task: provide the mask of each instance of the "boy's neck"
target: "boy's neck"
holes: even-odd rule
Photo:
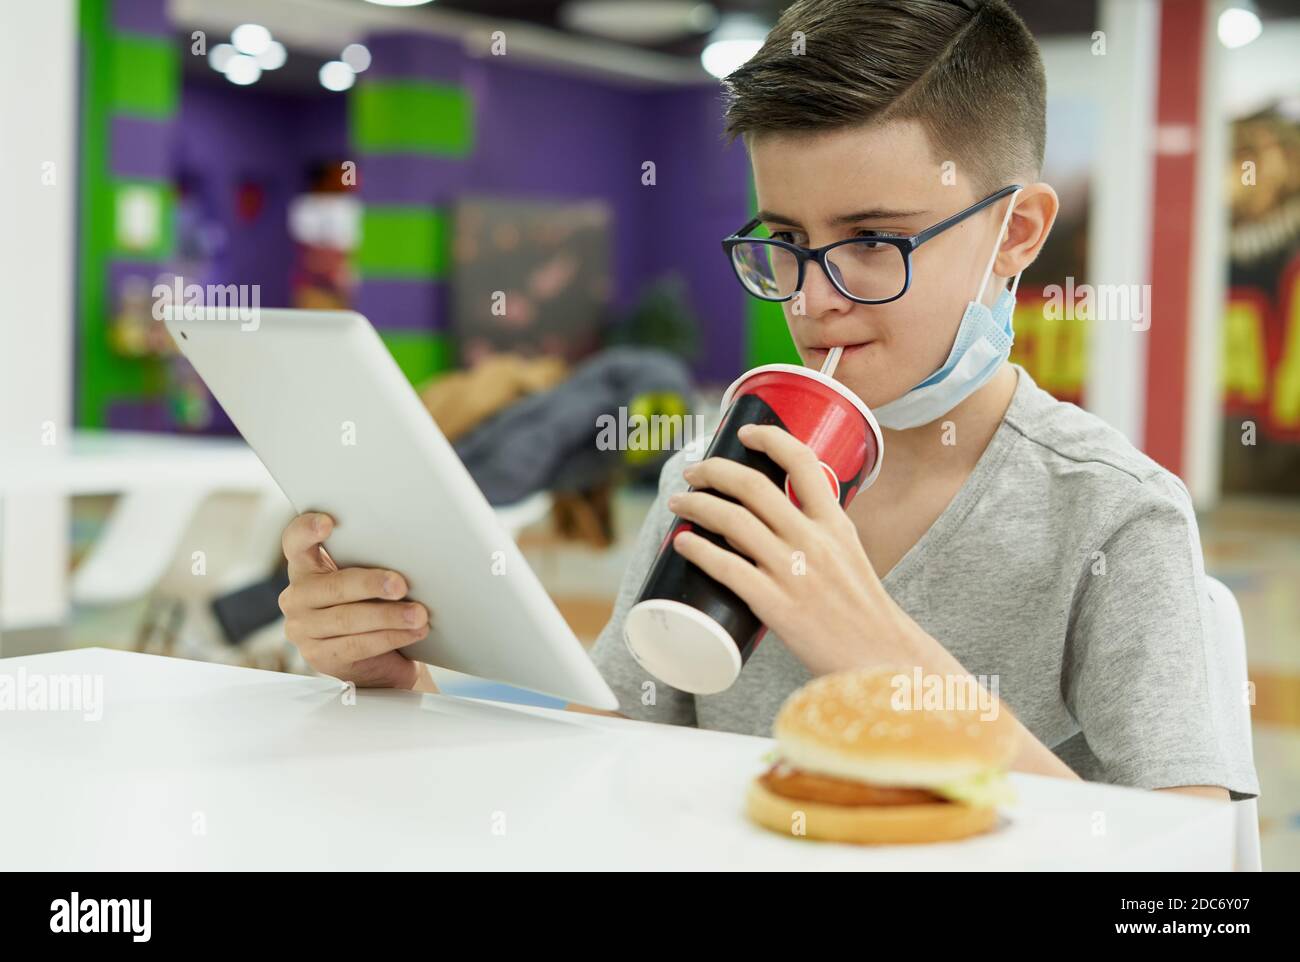
[[[983,453],[1004,417],[1018,384],[1018,370],[1005,361],[991,379],[947,414],[929,424],[903,431],[883,430],[884,456],[880,480],[892,487],[894,483],[905,483],[917,476],[935,472],[970,471]]]

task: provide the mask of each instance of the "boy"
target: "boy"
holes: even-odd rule
[[[803,0],[785,10],[758,54],[727,78],[727,130],[749,147],[760,213],[731,244],[732,268],[749,294],[782,303],[791,336],[805,365],[819,367],[832,346],[845,348],[835,375],[875,411],[885,431],[883,471],[845,512],[833,498],[810,450],[777,427],[753,427],[741,439],[787,468],[801,508],[763,476],[722,458],[690,463],[681,451],[668,462],[609,622],[591,653],[629,717],[765,736],[784,697],[816,674],[866,665],[907,665],[929,676],[993,678],[1022,731],[1021,771],[1227,798],[1257,794],[1242,692],[1227,690],[1222,648],[1212,635],[1196,523],[1185,487],[1098,419],[1050,397],[1007,360],[1015,278],[1038,256],[1058,210],[1055,192],[1039,179],[1045,141],[1045,80],[1035,41],[1003,0]],[[625,650],[621,626],[674,514],[727,537],[732,553],[686,532],[673,547],[740,595],[770,629],[732,689],[697,697],[652,682]],[[392,571],[331,571],[319,548],[330,519],[304,515],[284,535],[292,583],[282,597],[288,635],[317,669],[362,683],[429,688],[426,673],[393,651],[427,630],[423,607],[398,603],[406,587]]]

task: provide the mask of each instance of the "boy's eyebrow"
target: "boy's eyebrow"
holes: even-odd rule
[[[830,222],[837,226],[869,220],[894,220],[907,218],[926,213],[922,210],[901,210],[881,208],[874,208],[836,216]],[[794,227],[803,227],[796,219],[769,210],[761,210],[756,213],[757,218],[765,222],[787,224]]]

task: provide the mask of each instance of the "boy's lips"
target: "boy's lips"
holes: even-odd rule
[[[866,341],[862,342],[842,345],[843,349],[841,360],[851,354],[861,351],[863,348],[871,346],[876,341]],[[819,358],[824,358],[832,347],[837,345],[829,346],[809,346],[807,349],[815,356]]]

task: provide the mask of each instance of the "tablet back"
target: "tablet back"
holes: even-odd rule
[[[578,641],[369,322],[355,312],[260,309],[244,317],[223,308],[168,308],[167,326],[174,339],[298,512],[323,510],[337,521],[326,547],[339,566],[390,567],[407,577],[411,597],[429,607],[433,629],[423,640],[403,650],[411,658],[599,708],[615,709],[617,700]]]

